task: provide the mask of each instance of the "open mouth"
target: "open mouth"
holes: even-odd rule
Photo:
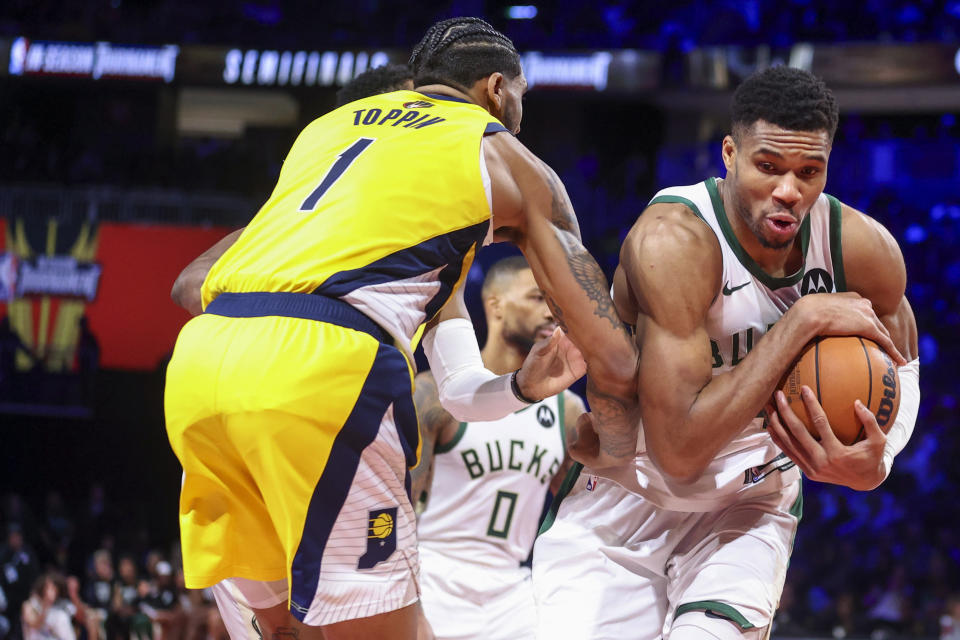
[[[776,233],[789,233],[794,231],[798,225],[798,221],[791,216],[784,214],[780,215],[768,216],[765,220],[768,226]]]

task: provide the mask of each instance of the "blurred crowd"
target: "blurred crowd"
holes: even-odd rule
[[[36,510],[16,492],[3,495],[0,516],[5,536],[0,547],[0,640],[227,640],[227,636],[209,592],[185,590],[176,544],[166,541],[153,547],[148,531],[138,526],[132,511],[109,501],[102,485],[95,484],[82,508],[71,508],[55,490],[48,493],[42,509]]]
[[[427,26],[439,19],[459,15],[484,15],[523,49],[622,48],[666,49],[721,44],[788,46],[796,42],[879,41],[929,41],[952,42],[960,41],[960,3],[956,0],[864,0],[856,3],[821,0],[683,0],[663,4],[630,0],[603,0],[587,3],[540,3],[524,0],[524,9],[515,13],[532,19],[509,19],[511,6],[522,4],[516,1],[451,0],[439,3],[409,4],[398,12],[396,4],[382,0],[322,4],[285,2],[281,0],[249,0],[242,2],[197,3],[186,0],[97,0],[79,3],[62,0],[8,0],[0,5],[0,36],[90,41],[100,39],[131,43],[192,43],[295,48],[318,46],[315,25],[322,25],[323,46],[364,46],[375,32],[377,47],[407,47],[419,40]]]

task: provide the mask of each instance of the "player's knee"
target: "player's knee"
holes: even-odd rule
[[[731,620],[718,616],[712,616],[700,611],[693,611],[684,614],[675,619],[668,633],[664,635],[664,640],[765,640],[767,627],[752,627],[745,629]]]

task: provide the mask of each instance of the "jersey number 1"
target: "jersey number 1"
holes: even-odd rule
[[[328,171],[314,191],[304,200],[300,207],[300,211],[312,211],[319,200],[357,158],[375,139],[362,137],[339,155],[337,160]]]

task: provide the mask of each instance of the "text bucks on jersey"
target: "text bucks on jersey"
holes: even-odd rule
[[[418,522],[418,536],[422,551],[458,558],[474,558],[486,565],[516,566],[526,558],[531,548],[550,481],[560,468],[564,455],[563,430],[564,408],[562,395],[546,399],[496,421],[488,422],[461,423],[453,441],[435,448],[434,476],[426,507]]]

